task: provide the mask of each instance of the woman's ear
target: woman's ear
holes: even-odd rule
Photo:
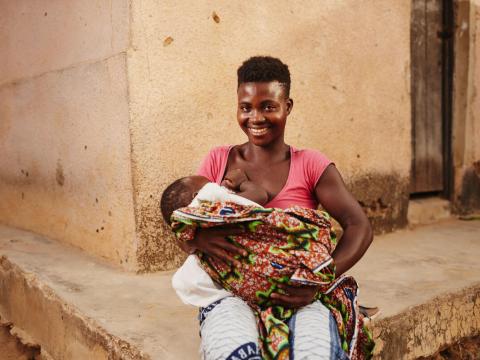
[[[287,108],[287,114],[289,115],[293,107],[293,99],[289,98],[286,100]]]

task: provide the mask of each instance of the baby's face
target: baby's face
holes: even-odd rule
[[[185,177],[184,183],[192,195],[192,199],[196,196],[198,192],[203,186],[209,182],[209,180],[202,176],[193,175],[195,176],[190,176],[186,178]]]

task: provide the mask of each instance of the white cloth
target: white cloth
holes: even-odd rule
[[[202,360],[233,360],[237,359],[260,360],[258,330],[256,321],[253,311],[245,301],[236,297],[229,297],[218,303],[212,304],[206,308],[202,308],[200,312],[200,327],[201,341],[200,352]],[[290,330],[290,358],[298,360],[318,359],[331,360],[348,360],[348,356],[342,349],[336,322],[328,308],[319,301],[315,302],[299,309],[289,321],[288,325]]]
[[[205,307],[214,302],[228,296],[233,295],[214,282],[200,265],[197,255],[189,255],[183,265],[177,270],[172,279],[172,285],[177,294],[182,301],[187,304],[199,307]],[[252,205],[261,206],[254,202],[243,197],[237,195],[225,188],[215,183],[206,183],[198,193],[189,206],[199,207],[199,200],[218,201],[223,202],[230,201],[242,205]]]
[[[238,360],[242,359],[253,360],[263,360],[260,354],[259,339],[259,335],[255,316],[249,305],[240,298],[230,297],[223,300],[218,304],[213,304],[207,309],[202,309],[200,329],[201,339],[200,350],[201,360]]]

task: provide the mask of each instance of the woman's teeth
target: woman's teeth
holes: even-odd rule
[[[249,130],[252,134],[252,135],[256,136],[260,136],[264,135],[268,132],[268,128],[254,129],[256,128],[249,128]]]

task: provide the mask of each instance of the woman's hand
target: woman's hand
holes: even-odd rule
[[[313,302],[318,289],[316,286],[300,285],[302,286],[295,286],[283,284],[278,284],[278,287],[283,290],[287,294],[271,293],[271,299],[272,303],[283,306],[291,308],[297,308],[305,306]]]
[[[245,230],[236,226],[223,226],[225,227],[203,228],[198,228],[194,239],[186,243],[190,249],[198,250],[208,255],[221,260],[227,263],[231,262],[238,266],[242,264],[237,260],[233,257],[236,255],[245,256],[249,255],[247,251],[234,245],[227,241],[226,236],[239,235],[245,232]]]

